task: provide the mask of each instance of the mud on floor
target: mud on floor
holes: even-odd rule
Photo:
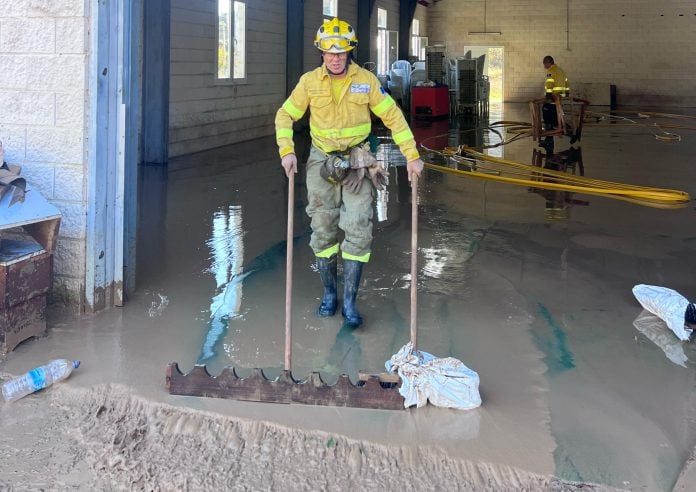
[[[3,425],[5,436],[0,444],[0,490],[295,490],[495,490],[536,491],[615,490],[606,487],[572,483],[531,474],[505,466],[473,463],[451,459],[438,450],[428,447],[388,447],[318,432],[300,431],[256,421],[243,420],[151,402],[129,393],[125,387],[112,385],[87,390],[59,387],[26,398],[4,408]]]

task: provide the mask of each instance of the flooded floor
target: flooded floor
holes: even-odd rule
[[[229,364],[241,372],[259,366],[276,375],[283,362],[286,179],[279,166],[274,139],[268,138],[178,159],[166,167],[143,167],[138,258],[139,290],[125,307],[54,327],[50,338],[23,344],[7,360],[2,369],[17,373],[49,354],[83,358],[83,368],[70,379],[83,387],[108,382],[131,385],[136,392],[163,402],[340,435],[381,444],[439,450],[452,457],[549,476],[635,490],[671,490],[696,444],[696,349],[640,322],[641,308],[630,289],[640,283],[668,286],[695,300],[696,237],[694,204],[678,210],[661,210],[596,196],[538,193],[531,189],[427,171],[419,189],[419,348],[436,355],[457,357],[481,375],[482,408],[465,412],[428,408],[398,412],[269,405],[167,396],[164,386],[165,365],[176,360],[185,372],[195,364],[206,364],[213,375]],[[355,378],[359,369],[377,371],[409,338],[410,191],[398,152],[384,143],[378,155],[390,163],[390,187],[377,198],[372,260],[365,268],[358,303],[366,322],[358,330],[343,328],[341,315],[323,320],[313,315],[321,292],[310,249],[304,178],[298,175],[295,223],[293,373],[298,379],[317,369],[327,381],[344,372]],[[696,197],[696,133],[684,133],[681,143],[660,141],[643,128],[585,128],[582,141],[584,172],[588,177],[648,186],[681,189]],[[499,138],[487,133],[448,134],[448,121],[418,122],[413,125],[418,141],[441,134],[439,145],[478,144]],[[537,144],[528,138],[490,151],[495,155],[530,164]],[[491,112],[490,119],[528,121],[526,105],[508,105]]]

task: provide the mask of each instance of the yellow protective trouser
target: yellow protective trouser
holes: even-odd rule
[[[309,245],[317,256],[329,257],[338,252],[338,229],[343,230],[345,236],[340,248],[344,258],[365,262],[369,261],[372,238],[374,186],[367,177],[357,194],[344,190],[342,186],[331,184],[320,176],[320,169],[327,157],[324,153],[312,145],[307,163],[307,175],[306,180],[308,195],[307,213],[311,219],[312,234]]]

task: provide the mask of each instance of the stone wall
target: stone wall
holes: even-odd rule
[[[4,145],[6,162],[22,165],[22,175],[28,180],[28,188],[39,191],[60,210],[63,215],[55,259],[54,291],[73,303],[79,303],[82,295],[85,272],[85,214],[86,204],[85,161],[85,115],[87,50],[86,35],[87,14],[84,0],[2,0],[0,11],[0,138]]]

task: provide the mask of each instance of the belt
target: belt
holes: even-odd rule
[[[361,147],[367,144],[369,145],[369,137],[362,141],[344,150],[340,150],[332,151],[327,153],[320,149],[315,145],[313,144],[314,147],[328,157],[333,156],[339,157],[345,160],[348,160],[350,156],[351,150],[356,147]]]

